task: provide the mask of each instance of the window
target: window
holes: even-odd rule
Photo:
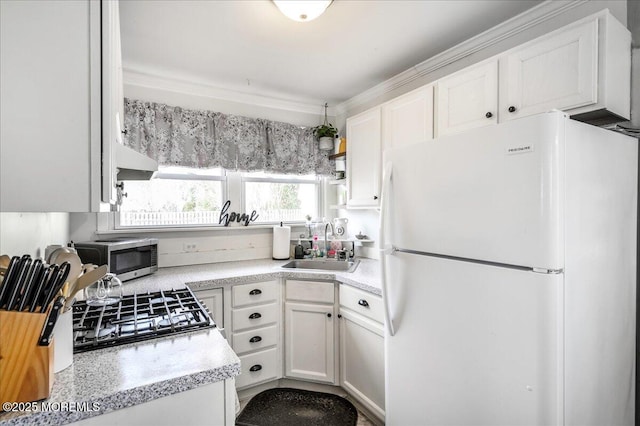
[[[148,181],[124,181],[124,191],[127,195],[120,206],[119,222],[116,227],[136,227],[183,226],[209,226],[218,224],[221,209],[226,197],[224,184],[226,177],[222,169],[196,169],[160,166],[154,178]]]
[[[261,173],[242,173],[242,179],[245,211],[250,212],[254,210],[260,215],[256,222],[269,223],[304,221],[307,215],[317,217],[319,212],[320,178],[312,175],[304,176],[280,175]]]
[[[116,228],[142,228],[220,226],[219,221],[222,207],[227,200],[231,201],[229,212],[251,213],[254,209],[259,216],[253,224],[262,224],[284,222],[305,222],[307,214],[313,217],[320,217],[321,203],[321,178],[314,176],[280,175],[265,173],[226,172],[221,169],[196,169],[161,166],[151,181],[125,181],[124,192],[128,194],[123,200],[116,221]]]

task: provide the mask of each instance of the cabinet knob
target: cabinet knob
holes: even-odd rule
[[[331,313],[327,313],[327,317],[330,318],[332,317],[332,314]]]
[[[376,196],[375,194],[373,197],[374,200],[377,200],[378,198],[377,194]]]
[[[125,135],[129,134],[128,133],[128,130],[124,129],[126,130],[121,130],[121,133]]]
[[[262,340],[261,336],[255,336],[251,338],[250,338],[249,342],[252,343],[256,343],[261,341]]]
[[[485,114],[486,118],[492,118],[493,116],[494,115],[490,112],[488,112]]]
[[[249,315],[249,319],[257,319],[261,318],[261,314],[259,313],[251,313],[253,314]]]
[[[343,317],[342,316],[341,314],[338,314],[338,317],[339,319]]]
[[[365,299],[361,299],[358,301],[358,305],[369,308],[369,304]]]
[[[254,289],[249,292],[249,295],[259,295],[263,292],[259,289]]]
[[[252,365],[254,366],[250,367],[249,371],[252,372],[260,371],[262,368],[262,366],[258,364],[256,365]]]
[[[509,106],[508,110],[511,114],[512,113],[516,111],[516,107],[514,106]]]

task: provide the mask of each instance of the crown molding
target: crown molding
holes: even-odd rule
[[[401,87],[409,84],[413,81],[475,53],[487,48],[528,29],[553,18],[565,12],[589,1],[589,0],[549,0],[536,6],[473,37],[418,64],[371,88],[335,106],[335,115],[344,114],[349,110],[355,108]]]
[[[186,94],[226,101],[234,102],[275,109],[311,114],[320,116],[324,114],[324,102],[308,102],[294,101],[228,89],[205,83],[192,82],[178,77],[162,75],[136,69],[127,66],[123,71],[123,84]],[[329,116],[335,116],[335,107],[328,107],[327,112]]]

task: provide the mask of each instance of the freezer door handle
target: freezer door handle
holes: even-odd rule
[[[386,257],[393,254],[394,248],[386,243],[386,239],[385,230],[386,224],[389,219],[388,206],[388,201],[391,188],[392,162],[386,162],[383,169],[382,188],[380,198],[380,219],[379,230],[381,253],[381,278],[385,321],[388,331],[391,336],[395,336],[395,327],[393,323],[393,316],[391,312],[389,300],[389,288],[386,277]]]

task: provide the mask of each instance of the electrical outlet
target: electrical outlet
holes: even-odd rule
[[[183,247],[185,252],[193,252],[197,251],[197,244],[192,242],[193,243],[184,243]]]

